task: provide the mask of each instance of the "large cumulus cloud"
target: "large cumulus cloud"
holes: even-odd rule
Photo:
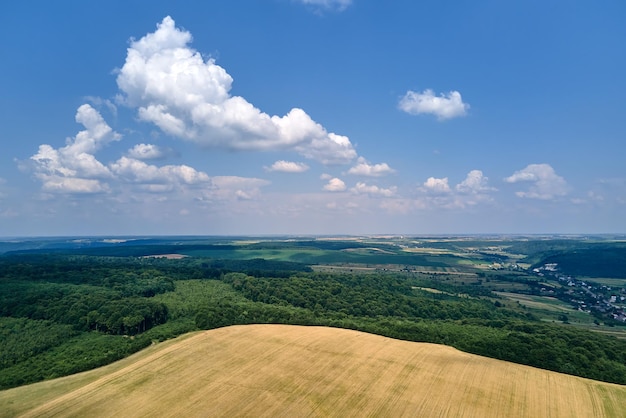
[[[348,163],[356,157],[356,152],[348,137],[328,132],[301,109],[295,107],[283,116],[271,116],[261,111],[242,97],[229,95],[233,79],[214,59],[206,59],[197,51],[188,46],[193,38],[189,32],[177,28],[173,19],[168,16],[158,25],[156,31],[132,42],[127,52],[126,60],[117,77],[117,83],[122,93],[121,100],[130,106],[137,107],[139,119],[153,123],[169,135],[204,145],[237,150],[290,150],[325,164]]]

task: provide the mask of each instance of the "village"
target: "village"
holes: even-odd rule
[[[557,281],[561,286],[546,286],[541,288],[541,293],[549,295],[570,304],[579,311],[588,313],[603,321],[608,325],[615,325],[615,322],[626,324],[626,290],[623,288],[596,283],[590,280],[580,280],[568,275],[563,275],[559,270],[557,263],[549,263],[528,271],[533,274],[544,279]]]

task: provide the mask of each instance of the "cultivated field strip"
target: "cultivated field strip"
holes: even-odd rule
[[[223,328],[199,333],[150,351],[110,373],[94,377],[92,382],[42,403],[20,416],[27,417],[203,417],[212,416],[235,417],[401,416],[440,417],[626,417],[626,386],[608,384],[467,354],[446,346],[400,341],[355,331],[328,328],[278,325],[249,325]],[[30,389],[49,382],[44,382],[28,387],[12,389],[28,396]]]

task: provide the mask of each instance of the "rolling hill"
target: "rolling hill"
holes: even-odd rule
[[[468,354],[446,346],[402,341],[355,331],[334,328],[279,325],[247,325],[228,327],[190,334],[159,344],[111,365],[84,373],[16,388],[0,392],[0,416],[48,417],[53,416],[99,417],[210,416],[361,416],[552,417],[623,417],[626,412],[626,386],[604,383]]]

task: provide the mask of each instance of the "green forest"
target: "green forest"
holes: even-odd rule
[[[355,329],[405,340],[446,344],[467,352],[609,382],[626,384],[626,340],[558,323],[543,321],[530,311],[514,307],[484,286],[456,281],[444,281],[436,275],[376,270],[365,272],[315,272],[310,265],[297,262],[266,259],[222,259],[203,257],[174,259],[120,256],[105,247],[106,254],[92,254],[103,250],[29,252],[0,255],[0,390],[86,370],[115,361],[152,344],[188,332],[237,324],[270,323],[328,326]],[[324,250],[343,250],[341,243],[330,243]],[[313,244],[304,242],[299,248],[309,248]],[[159,254],[173,251],[170,245]]]

